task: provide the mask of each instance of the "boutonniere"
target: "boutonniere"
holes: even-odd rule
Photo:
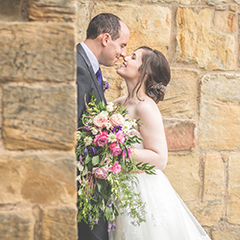
[[[109,84],[107,79],[104,77],[103,78],[103,91],[105,91],[109,88]]]

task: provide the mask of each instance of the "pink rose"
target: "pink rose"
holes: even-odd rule
[[[116,142],[112,143],[111,143],[109,147],[112,152],[112,153],[114,157],[117,156],[121,154],[122,150],[119,146],[119,145],[116,144]]]
[[[124,136],[125,138],[125,133],[121,132],[123,131],[118,131],[116,134],[117,141],[123,143],[124,143],[125,139]]]
[[[114,173],[112,174],[116,174],[120,172],[121,172],[121,165],[117,163],[119,162],[117,160],[112,167],[109,167],[109,171],[112,171]]]
[[[94,140],[93,140],[96,145],[97,146],[101,146],[99,147],[103,146],[108,143],[108,132],[106,131],[104,131],[95,136]]]
[[[101,179],[103,179],[107,178],[108,174],[108,172],[106,168],[102,167],[98,168],[93,168],[92,174],[93,173],[97,178]]]
[[[122,125],[125,121],[124,117],[120,114],[118,112],[117,114],[113,114],[110,118],[109,121],[113,126],[117,126]]]
[[[94,116],[93,123],[94,125],[100,128],[101,128],[105,127],[105,123],[106,125],[108,118],[107,120],[107,116],[102,114],[102,115],[100,114],[98,115],[95,117]]]
[[[104,157],[106,158],[101,162],[101,165],[106,164],[107,165],[110,161],[108,156]]]

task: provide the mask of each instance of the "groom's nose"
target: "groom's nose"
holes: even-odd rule
[[[123,57],[123,60],[126,56],[126,47],[123,47],[121,50],[121,55],[120,53],[121,57]]]

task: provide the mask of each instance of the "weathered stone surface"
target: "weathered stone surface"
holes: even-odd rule
[[[31,20],[40,21],[56,21],[61,22],[59,21],[73,22],[75,18],[75,0],[53,0],[28,0],[28,8],[29,17]]]
[[[27,0],[12,0],[10,1],[0,1],[0,21],[22,21],[27,19],[26,1]]]
[[[227,214],[228,222],[234,224],[240,224],[240,187],[239,189],[240,183],[240,170],[239,172],[240,166],[240,153],[230,153],[229,160],[229,189],[228,187],[229,196]]]
[[[200,111],[199,134],[199,145],[203,148],[225,150],[236,150],[240,148],[240,137],[239,133],[240,127],[239,123],[240,117],[240,80],[239,75],[229,74],[218,74],[214,75],[208,75],[204,76],[201,80],[201,94]]]
[[[179,122],[166,120],[164,123],[165,132],[168,148],[169,151],[189,150],[190,150],[195,147],[195,138],[194,134],[195,124],[191,122],[187,121],[185,121]]]
[[[169,159],[166,167],[164,171],[164,172],[168,178],[173,187],[183,200],[184,201],[193,201],[198,199],[201,185],[199,174],[199,157],[198,153],[194,152],[192,152],[192,153],[184,155],[173,155],[169,154]]]
[[[234,11],[232,12],[236,12],[238,8],[238,5],[236,4],[232,4],[229,6],[229,10]]]
[[[214,13],[213,9],[207,8],[200,8],[179,7],[177,11],[177,56],[179,62],[187,62],[191,63],[196,62],[200,68],[208,70],[214,70],[218,69],[225,70],[235,70],[236,59],[235,55],[236,43],[235,36],[229,34],[223,33],[222,34],[212,29],[212,20]],[[230,26],[227,28],[233,29],[234,27]]]
[[[32,212],[32,209],[16,209],[18,210],[6,211],[0,211],[0,239],[13,240],[33,240],[34,238],[34,230],[33,232],[34,226],[34,220]]]
[[[239,240],[240,235],[240,231],[228,230],[213,230],[212,233],[212,240]]]
[[[207,3],[210,5],[217,5],[223,3],[228,3],[232,1],[230,0],[206,0],[206,4]]]
[[[144,5],[122,4],[113,3],[109,4],[99,3],[94,6],[93,11],[92,17],[102,12],[110,12],[119,16],[128,26],[130,30],[130,37],[128,45],[128,55],[137,48],[143,45],[147,45],[150,47],[155,48],[163,52],[165,55],[169,46],[171,26],[171,12],[169,8],[156,5]]]
[[[214,16],[214,20],[213,25],[214,23],[214,28],[217,30],[225,32],[230,33],[236,32],[237,28],[236,14],[231,12],[225,11],[216,11]]]
[[[159,102],[158,106],[164,118],[192,119],[196,117],[197,105],[197,99],[198,85],[197,87],[198,72],[193,70],[182,69],[178,69],[172,68],[171,71],[171,80],[167,88],[165,97],[163,102]]]
[[[1,54],[0,63],[0,82],[13,80],[16,81],[54,81],[59,82],[74,81],[75,77],[75,52],[74,29],[73,25],[65,23],[4,23],[0,23],[0,50]]]
[[[70,150],[75,147],[76,114],[77,109],[76,104],[76,85],[42,85],[34,84],[36,85],[17,84],[13,83],[4,87],[3,98],[3,134],[4,146],[8,149],[16,150],[17,149],[49,149]]]
[[[75,160],[75,153],[63,153],[31,152],[2,152],[0,162],[0,193],[1,191],[0,200],[0,204],[15,204],[20,202],[22,203],[45,204],[73,203],[76,201]]]
[[[2,137],[2,89],[0,86],[0,140]]]
[[[55,207],[49,207],[43,208],[42,225],[42,229],[41,240],[59,239],[76,240],[77,238],[77,232],[76,223],[77,215],[76,207],[71,205],[68,206],[64,205],[65,206]]]
[[[147,0],[144,2],[150,2],[157,3],[155,2],[161,3],[176,4],[196,4],[200,1],[196,0]]]
[[[189,204],[188,206],[190,210],[191,210],[198,220],[202,225],[211,226],[219,222],[223,215],[224,202],[225,186],[225,180],[223,162],[220,153],[216,152],[206,154],[205,159],[204,182],[204,187],[203,200],[201,204]]]
[[[84,41],[86,38],[86,32],[90,19],[89,13],[90,3],[86,1],[78,0],[77,0],[77,4],[76,19],[75,23],[76,33],[76,42],[78,43]]]

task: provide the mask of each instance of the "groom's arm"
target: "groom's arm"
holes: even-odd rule
[[[82,126],[82,122],[81,119],[83,112],[85,109],[85,104],[84,97],[86,94],[86,100],[87,104],[90,100],[91,96],[90,97],[91,87],[91,79],[90,77],[87,69],[80,65],[78,65],[77,68],[77,99],[78,109],[77,113],[78,119],[78,127]]]

